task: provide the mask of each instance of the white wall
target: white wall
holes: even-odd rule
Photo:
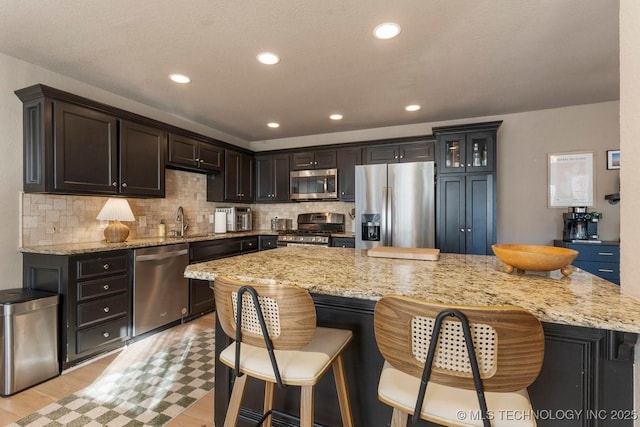
[[[623,0],[620,4],[620,134],[621,158],[624,163],[621,167],[621,230],[625,237],[621,241],[621,284],[624,292],[640,297],[640,264],[637,259],[640,252],[640,229],[637,225],[640,208],[640,169],[630,168],[640,157],[640,85],[638,81],[640,74],[640,28],[638,24],[640,20],[640,2],[633,0]],[[640,349],[636,352],[640,358]]]
[[[621,241],[621,288],[624,293],[640,297],[640,265],[637,261],[637,256],[640,251],[640,230],[636,225],[638,213],[640,209],[640,198],[638,191],[640,187],[640,170],[630,166],[640,157],[640,145],[637,138],[640,133],[640,85],[637,80],[640,73],[640,11],[640,3],[636,0],[621,0],[620,5],[620,134],[621,158],[625,159],[621,167],[621,231],[625,237]],[[637,412],[640,408],[640,341],[635,345],[634,388],[634,408]],[[640,426],[640,419],[635,419],[634,426]]]

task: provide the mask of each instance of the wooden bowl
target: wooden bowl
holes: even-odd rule
[[[534,245],[510,244],[497,244],[492,246],[493,251],[498,258],[505,263],[504,271],[508,273],[513,272],[514,268],[525,271],[549,271],[560,269],[563,275],[567,276],[571,274],[571,269],[569,266],[578,255],[578,251],[566,248],[552,246]]]

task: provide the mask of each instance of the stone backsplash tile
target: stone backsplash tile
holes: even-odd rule
[[[180,224],[176,221],[177,207],[182,206],[189,224],[187,234],[198,234],[214,232],[214,224],[209,222],[209,218],[214,212],[216,207],[237,206],[251,206],[253,213],[253,229],[270,229],[270,221],[272,217],[291,218],[295,229],[297,214],[311,212],[328,212],[345,213],[346,231],[352,231],[352,221],[348,214],[354,203],[331,201],[266,204],[242,204],[214,203],[206,201],[206,176],[202,174],[166,169],[166,194],[164,199],[127,199],[136,218],[135,222],[126,223],[130,229],[130,238],[148,238],[157,236],[157,226],[162,219],[165,223],[167,232],[178,229]],[[22,197],[22,246],[31,246],[98,241],[103,240],[103,229],[108,224],[95,218],[106,201],[108,197],[51,195],[47,194],[24,193]]]

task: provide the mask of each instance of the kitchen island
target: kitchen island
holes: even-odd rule
[[[539,378],[529,389],[534,408],[539,411],[539,425],[633,425],[633,347],[640,329],[640,300],[622,294],[618,286],[578,269],[566,278],[558,271],[546,273],[507,274],[502,271],[503,264],[493,256],[441,254],[439,261],[424,261],[371,258],[363,250],[301,246],[289,246],[275,250],[191,265],[185,271],[185,277],[213,281],[218,274],[250,282],[292,283],[309,290],[316,303],[319,325],[349,328],[354,331],[354,340],[344,357],[356,425],[385,426],[390,420],[390,409],[377,401],[377,380],[383,361],[377,349],[373,332],[373,308],[380,297],[391,292],[446,303],[488,305],[518,305],[534,313],[543,323],[545,330],[545,361]],[[319,425],[339,425],[338,418],[332,413],[336,400],[332,380],[329,375],[316,394],[316,415]],[[222,424],[230,392],[232,376],[229,369],[216,362],[216,424]],[[255,421],[259,416],[262,391],[249,389],[241,413],[245,419]],[[297,413],[297,400],[295,391],[286,390],[277,394],[277,404],[292,413]],[[231,340],[216,326],[216,356]]]

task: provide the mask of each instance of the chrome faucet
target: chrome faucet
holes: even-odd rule
[[[180,237],[184,237],[184,234],[187,229],[189,225],[187,219],[186,221],[184,211],[182,207],[183,206],[179,206],[177,213],[176,221],[180,221],[180,229],[179,233]]]

